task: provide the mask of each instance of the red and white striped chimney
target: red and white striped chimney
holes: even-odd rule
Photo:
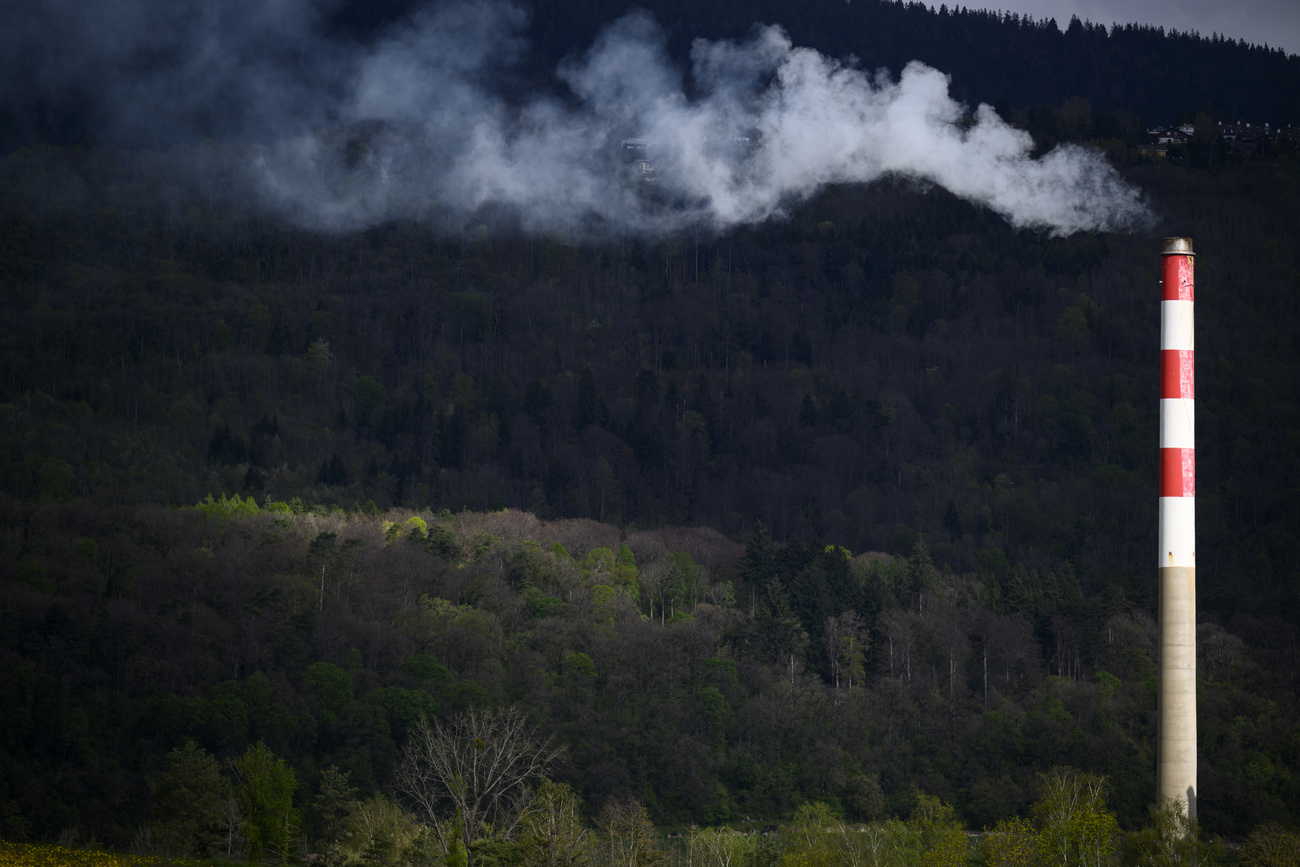
[[[1195,527],[1193,250],[1190,238],[1166,238],[1162,250],[1161,353],[1159,500],[1159,668],[1157,770],[1157,795],[1181,802],[1190,818],[1196,817],[1197,777],[1195,563]]]

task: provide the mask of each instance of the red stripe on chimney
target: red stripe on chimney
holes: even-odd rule
[[[1175,300],[1194,301],[1193,258],[1187,255],[1164,255],[1162,263],[1162,300],[1171,301]]]
[[[1193,448],[1160,448],[1160,457],[1159,497],[1195,497],[1195,464]]]
[[[1192,350],[1161,350],[1161,385],[1160,398],[1165,399],[1194,399],[1194,369],[1193,358],[1194,354]]]

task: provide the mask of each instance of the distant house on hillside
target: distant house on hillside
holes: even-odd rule
[[[1300,145],[1300,129],[1291,124],[1284,128],[1273,127],[1270,123],[1258,124],[1238,120],[1234,122],[1219,121],[1217,127],[1217,139],[1226,145],[1228,151],[1245,156],[1255,156],[1268,152],[1273,143],[1284,140],[1291,144]],[[1174,126],[1148,129],[1152,142],[1138,149],[1143,155],[1158,157],[1167,156],[1169,148],[1176,145],[1186,146],[1194,140],[1196,129],[1191,123]]]
[[[1194,125],[1185,124],[1175,127],[1149,129],[1148,134],[1153,136],[1157,144],[1163,145],[1176,144],[1186,144],[1191,141],[1195,131]]]
[[[1219,131],[1221,139],[1227,143],[1231,151],[1244,155],[1257,155],[1265,149],[1269,141],[1274,138],[1276,132],[1268,122],[1262,125],[1239,121],[1232,123],[1220,123]]]

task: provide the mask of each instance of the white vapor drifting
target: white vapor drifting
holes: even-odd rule
[[[779,26],[758,27],[746,42],[695,41],[688,78],[668,58],[663,34],[647,14],[631,14],[608,27],[589,50],[557,71],[569,94],[520,99],[508,71],[523,53],[524,13],[504,0],[453,0],[421,9],[368,46],[326,37],[323,24],[332,0],[234,0],[215,6],[196,0],[19,0],[15,27],[0,42],[0,98],[18,76],[40,91],[86,93],[107,136],[146,141],[213,136],[257,144],[226,150],[247,197],[306,226],[342,232],[405,216],[456,229],[472,222],[497,222],[538,233],[654,235],[683,228],[721,229],[774,217],[829,184],[863,184],[891,175],[936,184],[1002,215],[1013,225],[1063,235],[1085,230],[1124,230],[1151,222],[1142,197],[1094,150],[1068,145],[1031,160],[1032,140],[981,104],[972,115],[948,96],[948,77],[920,63],[909,64],[896,81],[793,45]],[[644,137],[658,183],[639,183],[619,151],[624,138]]]
[[[585,56],[559,70],[574,99],[537,98],[513,108],[485,82],[524,20],[512,6],[481,3],[438,6],[394,32],[361,61],[341,118],[347,123],[372,125],[348,168],[346,149],[330,136],[306,136],[267,150],[258,163],[262,191],[271,203],[303,222],[322,227],[349,228],[431,207],[457,218],[487,207],[500,210],[528,231],[658,233],[693,225],[717,230],[769,218],[831,183],[867,183],[890,174],[931,182],[1002,214],[1012,225],[1064,235],[1084,230],[1122,230],[1150,220],[1140,195],[1095,150],[1065,145],[1035,161],[1031,136],[1006,124],[985,104],[971,117],[949,97],[947,76],[918,62],[908,64],[897,82],[837,62],[811,49],[794,47],[779,26],[760,27],[747,43],[695,41],[691,72],[697,95],[689,99],[664,50],[662,34],[647,16],[634,13],[609,27]],[[659,176],[650,197],[617,159],[621,140],[632,135],[644,137]]]

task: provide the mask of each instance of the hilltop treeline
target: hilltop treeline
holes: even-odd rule
[[[1300,56],[1216,34],[1201,34],[1123,22],[1058,21],[947,4],[824,1],[795,5],[773,2],[699,4],[669,0],[628,3],[623,0],[592,0],[582,3],[536,0],[524,5],[530,12],[528,35],[532,52],[524,65],[537,86],[546,86],[551,74],[565,57],[592,44],[601,28],[634,8],[648,10],[667,32],[669,48],[677,58],[687,58],[693,39],[737,39],[757,24],[777,24],[786,29],[795,45],[806,46],[870,69],[887,68],[897,75],[907,63],[917,59],[951,75],[954,96],[964,101],[994,103],[1003,98],[1022,111],[1080,96],[1109,111],[1149,117],[1152,123],[1173,121],[1180,112],[1190,117],[1203,111],[1217,117],[1283,125],[1300,121]],[[407,14],[417,3],[393,2],[343,8],[333,24],[341,33],[366,36]]]
[[[1099,132],[1103,138],[1140,134],[1146,125],[1194,119],[1199,112],[1215,118],[1281,126],[1300,123],[1300,56],[1218,34],[1185,33],[1163,27],[1116,22],[1061,21],[939,4],[828,0],[797,4],[761,2],[699,4],[680,0],[586,0],[582,2],[537,0],[519,4],[527,14],[521,53],[502,45],[498,58],[511,66],[506,76],[520,92],[566,92],[556,72],[575,54],[590,47],[603,28],[635,9],[648,11],[665,30],[667,47],[676,61],[685,65],[694,39],[741,40],[756,25],[782,25],[794,42],[869,70],[887,69],[896,77],[908,63],[918,59],[952,76],[952,95],[967,103],[1003,104],[1021,114],[1063,104],[1072,97],[1087,100],[1102,114]],[[191,143],[228,134],[226,111],[214,111],[170,128],[152,130],[147,141],[122,141],[108,119],[123,107],[97,91],[94,82],[60,88],[27,65],[15,64],[0,117],[0,149],[49,143],[65,145]],[[340,4],[326,20],[303,20],[304,29],[318,25],[331,41],[312,50],[339,59],[392,28],[399,28],[428,3],[409,0]],[[161,61],[143,50],[133,64],[110,68],[104,75],[127,75]],[[124,57],[141,46],[133,44],[122,49]]]
[[[594,0],[582,4],[536,0],[531,5],[530,33],[538,49],[538,70],[548,72],[576,46],[588,46],[602,26],[635,6],[649,10],[668,32],[673,54],[686,58],[694,38],[735,39],[756,24],[780,24],[795,42],[838,58],[853,59],[867,69],[887,68],[896,75],[907,63],[917,59],[951,75],[954,96],[964,101],[994,103],[1003,98],[1019,109],[1059,104],[1076,95],[1108,109],[1170,123],[1180,111],[1283,125],[1300,121],[1300,56],[1214,34],[1184,33],[1159,27],[1119,22],[1060,21],[940,4],[827,0],[796,5],[774,2],[696,4],[662,0],[631,4],[618,0]],[[363,29],[379,19],[362,19],[360,10],[342,15],[341,25]]]

